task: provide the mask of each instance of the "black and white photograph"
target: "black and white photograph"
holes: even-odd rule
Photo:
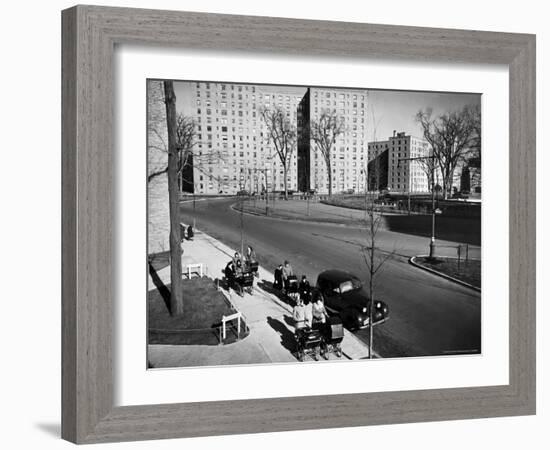
[[[147,79],[147,367],[151,369],[256,364],[305,363],[415,357],[441,357],[481,354],[481,271],[482,145],[481,93],[388,90],[326,86],[290,86],[196,80],[190,81]]]

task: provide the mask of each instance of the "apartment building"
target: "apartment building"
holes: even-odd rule
[[[183,86],[178,87],[183,93],[177,100],[178,111],[196,120],[198,138],[193,153],[193,184],[194,192],[202,194],[234,194],[244,190],[251,192],[280,191],[284,190],[284,174],[282,162],[268,136],[267,129],[261,115],[262,108],[272,109],[276,106],[283,109],[294,126],[296,126],[298,105],[307,88],[262,85],[198,82],[185,82]],[[296,142],[287,164],[287,189],[296,191],[298,182]]]
[[[413,159],[429,156],[429,144],[423,139],[408,135],[404,132],[398,133],[394,131],[393,135],[384,141],[376,141],[368,143],[368,161],[375,161],[381,157],[387,162],[383,164],[370,165],[370,168],[383,166],[387,167],[387,174],[377,178],[385,181],[385,186],[378,184],[378,189],[387,189],[391,192],[412,193],[425,193],[430,191],[429,180],[425,170],[426,164],[425,160],[417,159]],[[372,174],[368,176],[371,178]]]
[[[332,191],[334,193],[362,190],[366,182],[368,150],[367,141],[367,91],[354,89],[316,88],[308,88],[298,106],[298,170],[299,178],[298,183],[300,191],[314,190],[318,193],[329,193],[329,181],[326,162],[323,155],[311,140],[308,125],[311,121],[318,121],[325,110],[335,112],[344,125],[344,132],[339,135],[331,151]]]

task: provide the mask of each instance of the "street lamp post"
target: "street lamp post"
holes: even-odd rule
[[[411,211],[411,178],[410,171],[411,173],[410,166],[410,161],[408,161],[407,164],[407,173],[408,171],[407,180],[407,188],[408,208],[408,214],[410,217]]]
[[[429,156],[419,157],[403,158],[398,159],[398,165],[401,160],[411,161],[418,160],[426,161],[424,160],[432,160],[431,165],[431,188],[432,192],[431,207],[432,222],[431,231],[431,235],[429,247],[429,259],[434,259],[435,251],[435,219],[436,213],[435,200],[435,158],[434,154]],[[410,205],[409,208],[410,211]]]
[[[264,167],[264,176],[265,190],[266,210],[266,216],[270,215],[269,214],[269,198],[268,179],[268,171],[267,167]]]
[[[435,164],[433,160],[433,154],[432,157],[432,162],[431,166],[432,172],[432,237],[430,241],[430,259],[434,259],[435,251],[435,216],[436,212],[435,203]]]
[[[432,228],[430,244],[429,251],[429,259],[433,259],[435,250],[435,217],[436,213],[435,204],[435,165],[432,160],[431,169],[431,178],[432,184],[431,188],[432,192],[432,207],[431,205],[432,213]]]
[[[367,169],[363,168],[361,170],[362,175],[363,173],[364,181],[364,199],[365,205],[364,211],[365,209],[364,215],[364,219],[366,222],[367,218],[367,203],[368,183],[368,166]]]
[[[195,189],[193,189],[193,230],[195,230],[196,226],[196,196]]]

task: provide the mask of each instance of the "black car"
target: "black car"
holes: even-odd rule
[[[329,312],[340,316],[345,327],[351,330],[364,328],[369,326],[371,302],[360,280],[353,274],[340,270],[327,270],[318,275],[316,289],[316,294],[322,296],[326,308]],[[374,301],[373,320],[373,324],[376,325],[383,323],[389,318],[389,310],[387,304],[379,300]]]

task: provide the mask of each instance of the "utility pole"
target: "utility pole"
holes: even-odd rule
[[[400,158],[398,161],[398,165],[401,160],[412,161],[417,160],[424,161],[428,160],[432,160],[430,165],[431,173],[431,189],[432,193],[431,204],[431,213],[432,217],[431,224],[431,237],[429,247],[429,259],[434,259],[435,251],[435,218],[436,214],[435,199],[435,155],[431,155],[422,157]]]
[[[195,189],[193,189],[193,230],[195,230],[196,226],[196,196]]]
[[[241,184],[240,213],[240,241],[241,239],[240,246],[240,253],[242,258],[244,250],[244,201],[243,188]],[[244,170],[241,166],[240,174],[241,183],[244,184],[244,188],[246,188],[246,181],[244,173]]]
[[[241,240],[241,258],[244,253],[244,215],[243,204],[244,196],[241,196],[240,218]]]
[[[265,190],[266,210],[266,217],[269,213],[269,199],[268,178],[268,171],[267,167],[264,167],[264,174]]]
[[[433,259],[435,251],[435,217],[436,213],[435,206],[435,165],[434,161],[432,161],[431,168],[431,174],[432,188],[431,186],[432,194],[432,234],[430,242],[430,246],[429,259]],[[434,157],[432,155],[432,160]]]
[[[411,211],[411,184],[410,165],[410,161],[408,161],[407,164],[407,185],[408,205],[408,214],[410,217]]]
[[[367,203],[368,183],[368,166],[366,170],[364,167],[361,171],[364,177],[364,198],[365,206],[364,211],[365,209],[364,218],[365,222],[367,219]]]

